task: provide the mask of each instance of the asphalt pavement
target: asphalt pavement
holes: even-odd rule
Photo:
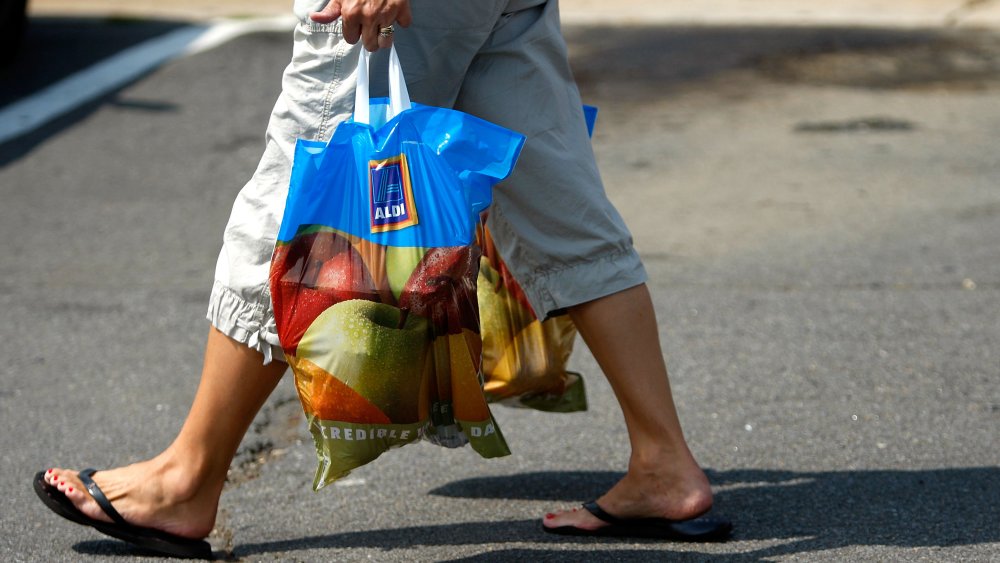
[[[400,448],[317,494],[309,490],[316,460],[288,377],[264,408],[236,458],[211,540],[221,557],[250,561],[856,561],[995,561],[1000,559],[1000,354],[1000,163],[995,146],[1000,134],[1000,36],[988,31],[814,27],[653,26],[633,28],[570,26],[566,30],[584,100],[601,108],[594,143],[610,195],[628,221],[648,268],[675,394],[688,438],[717,491],[716,512],[735,520],[733,541],[712,545],[560,538],[541,533],[541,514],[596,497],[622,474],[628,450],[622,421],[609,388],[582,343],[570,363],[586,377],[591,410],[580,414],[549,414],[495,407],[495,413],[514,454],[499,460],[481,460],[469,449],[450,451],[422,443]],[[253,171],[263,145],[263,130],[291,49],[288,33],[261,33],[165,65],[139,80],[0,148],[0,297],[5,321],[0,329],[0,404],[4,405],[0,483],[9,499],[0,521],[0,559],[17,561],[151,561],[155,558],[53,516],[29,490],[33,472],[51,465],[109,467],[148,457],[167,445],[180,426],[196,387],[207,323],[203,320],[216,256],[233,197]]]

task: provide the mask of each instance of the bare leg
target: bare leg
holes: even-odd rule
[[[288,365],[278,361],[264,367],[261,354],[229,338],[212,327],[208,337],[201,381],[191,409],[179,434],[166,450],[152,459],[121,468],[98,471],[93,479],[125,519],[135,525],[157,529],[185,537],[200,538],[207,536],[213,528],[219,499],[229,467],[241,440],[256,414],[282,377]],[[76,471],[55,468],[46,473],[46,480],[67,495],[81,511],[90,517],[110,521],[82,486]]]
[[[648,288],[642,285],[570,309],[570,315],[609,381],[623,411],[632,450],[627,475],[598,501],[602,508],[618,517],[662,517],[678,520],[696,517],[712,507],[712,494],[707,479],[688,449],[676,411],[659,342],[658,329]],[[569,525],[587,529],[599,528],[605,524],[584,510],[572,510],[548,515],[543,524],[552,527]]]

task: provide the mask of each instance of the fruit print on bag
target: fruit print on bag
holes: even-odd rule
[[[467,443],[484,458],[510,454],[483,396],[476,286],[481,253],[475,239],[481,212],[491,204],[494,185],[510,175],[525,140],[524,136],[461,112],[409,103],[395,51],[390,49],[390,99],[368,97],[368,55],[359,56],[354,117],[339,124],[328,141],[299,140],[296,145],[287,199],[272,259],[269,281],[279,340],[295,376],[296,387],[315,445],[319,463],[313,486],[321,488],[391,449],[421,438],[452,448]]]

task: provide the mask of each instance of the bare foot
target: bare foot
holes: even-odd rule
[[[712,494],[707,478],[697,465],[683,470],[675,469],[666,470],[662,467],[650,470],[642,470],[632,466],[623,479],[597,500],[601,508],[618,518],[635,518],[654,517],[675,520],[685,520],[697,517],[712,509]],[[584,509],[575,508],[546,515],[542,525],[548,528],[571,526],[586,530],[594,530],[609,525]]]
[[[119,468],[99,471],[92,476],[94,481],[125,520],[135,526],[150,528],[193,539],[205,538],[213,529],[222,485],[199,486],[182,471],[170,469],[160,458]],[[94,519],[111,522],[80,480],[77,471],[53,467],[45,473],[45,481],[59,490],[85,515]]]

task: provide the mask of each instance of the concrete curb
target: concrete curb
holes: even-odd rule
[[[826,5],[810,5],[794,0],[705,0],[695,3],[672,0],[635,0],[629,2],[629,9],[623,10],[619,5],[598,0],[561,0],[563,22],[570,25],[657,26],[734,26],[924,28],[1000,29],[1000,0],[844,0]],[[93,16],[168,19],[202,22],[224,19],[244,19],[283,16],[290,14],[291,0],[262,0],[251,5],[233,0],[198,1],[194,0],[175,0],[167,4],[150,0],[32,0],[30,14],[37,16]]]
[[[833,3],[809,3],[793,0],[703,0],[696,3],[671,0],[629,2],[633,9],[626,12],[609,3],[596,0],[562,0],[563,21],[578,24],[612,23],[622,25],[737,26],[920,28],[959,27],[966,28],[1000,28],[1000,0],[843,0]]]

